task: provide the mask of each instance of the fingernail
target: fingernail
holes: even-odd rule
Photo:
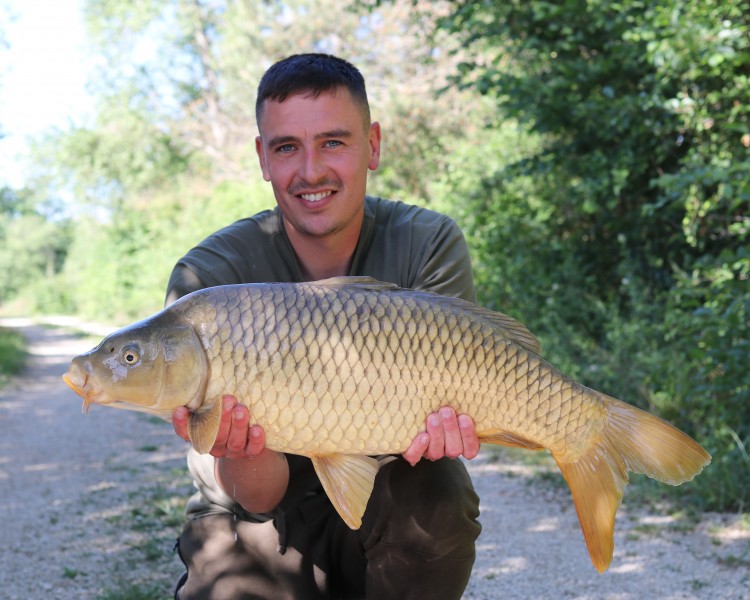
[[[453,413],[453,409],[452,409],[448,407],[444,407],[439,410],[440,414],[443,419],[449,419],[452,417]]]
[[[463,414],[458,416],[458,421],[460,426],[463,427],[469,427],[473,424],[471,418],[467,415]]]
[[[238,408],[233,411],[233,418],[237,420],[241,420],[244,416],[244,412],[242,409]]]
[[[428,421],[431,426],[439,426],[440,422],[440,418],[437,414],[432,414],[428,417]]]

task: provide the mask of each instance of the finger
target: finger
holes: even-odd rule
[[[218,431],[211,454],[217,457],[224,456],[226,449],[226,445],[232,422],[232,412],[236,404],[236,399],[231,396],[227,395],[222,397],[222,413]]]
[[[456,413],[454,409],[450,407],[444,407],[440,409],[439,413],[444,434],[444,456],[455,458],[460,457],[464,450],[462,438]]]
[[[245,455],[250,457],[259,455],[265,448],[265,434],[263,428],[258,425],[253,425],[249,427],[248,440],[245,449]]]
[[[406,461],[410,463],[413,466],[417,464],[425,454],[430,442],[430,436],[426,432],[422,432],[416,436],[407,450],[402,455]]]
[[[444,431],[439,413],[431,413],[427,419],[427,432],[430,437],[428,448],[424,455],[427,458],[434,461],[443,457],[445,449],[444,442]]]
[[[236,405],[232,411],[231,425],[226,444],[227,458],[236,458],[244,456],[246,446],[248,441],[249,415],[247,408],[242,405]]]
[[[472,418],[465,414],[458,415],[458,423],[461,434],[463,449],[463,456],[468,460],[475,458],[479,453],[481,446],[477,434],[474,422]]]
[[[189,442],[188,429],[189,410],[185,406],[181,406],[174,409],[172,417],[172,422],[175,433],[184,440]]]

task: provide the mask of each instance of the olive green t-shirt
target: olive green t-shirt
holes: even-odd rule
[[[475,296],[469,252],[461,230],[453,220],[437,212],[412,205],[366,196],[363,227],[356,247],[349,275],[365,275],[409,289],[424,290],[475,301]],[[263,282],[299,282],[303,280],[294,250],[285,232],[279,207],[238,221],[208,237],[179,260],[170,277],[167,294],[167,303],[195,290],[218,285]]]
[[[428,291],[475,301],[473,278],[468,248],[461,230],[453,220],[437,212],[404,203],[366,196],[363,227],[356,247],[349,275],[370,276],[379,280],[394,283],[403,288]],[[297,258],[284,229],[281,213],[278,207],[238,221],[206,238],[178,261],[170,278],[167,293],[167,304],[192,291],[218,285],[264,282],[303,282]],[[232,512],[240,518],[252,521],[265,521],[273,516],[248,513],[221,490],[214,477],[213,458],[209,455],[200,455],[191,449],[188,454],[188,465],[198,491],[188,504],[186,513],[190,519],[210,514]],[[309,459],[288,454],[291,482],[281,506],[286,509],[313,491],[322,491]]]

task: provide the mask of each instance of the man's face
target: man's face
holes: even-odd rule
[[[379,123],[367,125],[362,107],[354,102],[347,88],[338,88],[335,92],[322,94],[316,98],[304,95],[289,96],[283,102],[265,101],[259,124],[260,135],[255,142],[265,180],[271,182],[275,195],[288,227],[305,236],[327,236],[341,231],[360,232],[368,169],[375,170],[379,164],[380,141]]]

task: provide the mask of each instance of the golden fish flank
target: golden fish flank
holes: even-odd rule
[[[210,288],[190,294],[153,316],[109,336],[91,352],[75,358],[64,379],[85,401],[154,413],[169,419],[173,408],[184,404],[192,411],[188,432],[195,450],[206,454],[214,443],[221,415],[221,395],[232,394],[248,407],[254,420],[264,428],[270,449],[309,456],[330,499],[350,528],[359,527],[379,465],[370,455],[402,453],[422,427],[427,414],[446,404],[473,417],[481,442],[550,450],[569,485],[592,560],[601,572],[612,559],[614,518],[631,470],[674,485],[693,478],[710,460],[709,455],[693,440],[659,418],[572,381],[539,357],[539,344],[523,325],[510,318],[464,301],[428,293],[405,290],[367,278],[338,278],[306,284],[251,284]]]

